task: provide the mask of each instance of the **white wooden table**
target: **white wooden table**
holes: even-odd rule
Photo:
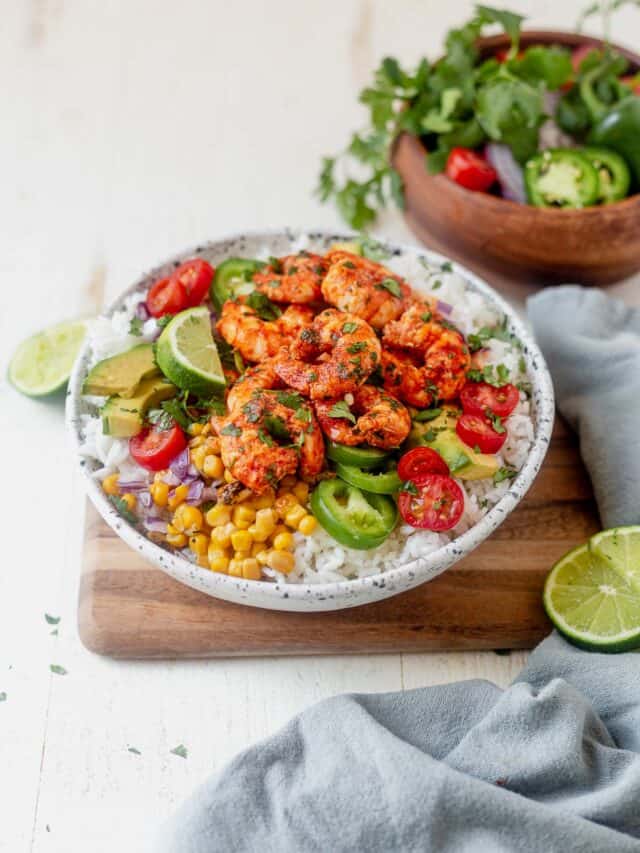
[[[7,386],[3,373],[11,351],[23,336],[54,321],[97,310],[144,269],[181,248],[236,229],[287,224],[338,226],[335,211],[319,205],[311,193],[321,156],[337,149],[362,118],[355,95],[385,52],[412,63],[424,52],[435,56],[444,29],[468,16],[472,4],[463,0],[270,0],[183,0],[179,3],[135,0],[1,0],[0,73],[5,84],[0,119],[0,331],[1,539],[5,554],[0,575],[0,701],[0,851],[142,851],[151,830],[199,783],[246,745],[266,735],[310,703],[339,692],[397,690],[475,676],[506,684],[521,667],[525,655],[449,654],[217,661],[185,663],[122,663],[92,656],[78,642],[75,621],[84,498],[67,450],[61,406],[23,399]],[[537,25],[571,26],[584,0],[510,0]],[[617,19],[613,35],[630,44],[640,36],[640,14],[628,10]],[[385,216],[379,230],[390,236],[413,240],[398,215]],[[180,743],[188,748],[186,760],[169,752]],[[45,620],[45,612],[60,619],[57,634]],[[510,296],[521,304],[525,291],[513,286]],[[52,674],[50,664],[64,666],[67,675]],[[616,289],[632,299],[631,282]]]

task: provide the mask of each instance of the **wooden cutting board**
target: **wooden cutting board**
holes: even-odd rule
[[[591,488],[578,453],[575,440],[565,425],[558,421],[544,466],[530,492],[504,524],[467,558],[431,582],[409,592],[378,603],[335,612],[306,614],[262,610],[216,600],[179,583],[146,562],[104,523],[91,504],[88,508],[79,601],[79,634],[85,646],[96,653],[122,658],[179,658],[350,653],[413,652],[433,650],[526,649],[536,644],[550,629],[541,605],[541,592],[545,576],[556,559],[597,530],[599,525]]]

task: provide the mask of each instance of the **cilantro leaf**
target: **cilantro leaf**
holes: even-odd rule
[[[494,413],[491,409],[486,409],[486,415],[490,422],[494,430],[499,434],[503,434],[507,431],[503,424],[501,417]]]
[[[346,402],[345,400],[335,403],[328,412],[328,416],[333,418],[346,419],[353,424],[356,424],[356,419]]]
[[[58,625],[60,621],[60,617],[56,617],[52,616],[47,613],[45,613],[45,619],[48,625]]]
[[[127,522],[133,526],[138,525],[138,519],[134,513],[129,508],[127,504],[120,496],[114,495],[109,495],[108,499],[119,513]]]
[[[431,409],[426,409],[418,412],[414,415],[412,419],[416,422],[427,422],[433,420],[438,417],[442,414],[442,408],[433,408]]]
[[[243,431],[233,423],[230,423],[221,429],[220,434],[227,436],[239,437]]]
[[[186,747],[182,744],[181,744],[171,749],[170,753],[180,757],[186,759],[188,755],[188,751]]]
[[[51,664],[49,668],[52,673],[59,675],[65,675],[67,674],[67,670],[63,667],[59,665],[55,664]]]
[[[515,469],[508,467],[500,467],[496,472],[493,477],[493,481],[494,485],[498,485],[501,482],[507,479],[512,479],[516,477],[518,473]]]
[[[384,289],[391,293],[394,296],[398,298],[401,296],[401,290],[400,285],[397,280],[390,277],[386,277],[380,282],[376,285],[376,289]]]
[[[264,294],[258,291],[254,291],[246,297],[246,305],[256,312],[259,317],[266,321],[272,321],[278,319],[282,314],[282,310]]]
[[[137,316],[131,318],[129,326],[129,334],[133,336],[142,336],[142,330],[143,322],[141,318]]]

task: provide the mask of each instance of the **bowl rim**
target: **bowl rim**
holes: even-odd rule
[[[459,263],[437,252],[376,236],[375,240],[392,253],[409,253],[437,264],[450,263],[453,271],[460,275],[507,317],[509,326],[521,341],[528,374],[532,384],[532,397],[537,395],[534,439],[525,462],[501,499],[472,527],[435,551],[388,570],[361,578],[323,583],[282,584],[277,581],[250,581],[207,570],[159,546],[124,520],[105,495],[80,449],[81,386],[85,375],[84,364],[91,347],[87,338],[76,359],[69,382],[66,401],[66,425],[77,463],[86,481],[87,495],[102,517],[118,536],[157,567],[176,579],[215,597],[235,599],[242,594],[255,589],[265,601],[280,602],[283,596],[295,601],[324,598],[339,599],[355,598],[369,588],[392,586],[394,581],[410,578],[415,586],[432,579],[477,547],[507,518],[533,483],[548,450],[555,416],[554,392],[550,374],[541,351],[516,311],[488,283]],[[284,238],[293,244],[302,237],[333,242],[356,240],[358,233],[324,228],[280,228],[275,227],[235,232],[202,242],[172,255],[135,280],[102,310],[99,316],[110,316],[121,307],[129,295],[147,286],[149,279],[162,274],[165,268],[208,251],[220,251],[226,243],[248,240],[261,240],[268,246],[270,241]],[[206,573],[207,585],[200,584],[194,570]],[[270,605],[246,600],[247,605],[266,607]]]
[[[425,169],[424,174],[428,180],[436,181],[442,192],[445,187],[466,200],[472,199],[493,209],[504,212],[525,208],[530,216],[561,219],[565,221],[570,217],[587,217],[601,214],[604,210],[608,212],[619,211],[640,203],[640,189],[626,198],[604,205],[564,210],[560,209],[536,207],[487,193],[480,193],[469,190],[449,180],[442,174],[430,175]],[[525,30],[520,33],[520,45],[532,44],[540,42],[544,44],[557,44],[567,47],[578,47],[583,45],[604,46],[606,41],[595,36],[568,30],[535,29]],[[476,44],[482,54],[510,44],[509,36],[503,33],[478,38]],[[609,43],[610,47],[624,56],[636,69],[640,69],[640,55],[631,49],[616,43]],[[396,139],[393,146],[394,151],[401,136],[406,138],[425,155],[429,152],[419,136],[404,130]]]

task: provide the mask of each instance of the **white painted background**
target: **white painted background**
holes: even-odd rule
[[[278,225],[338,225],[333,209],[321,207],[311,194],[320,157],[337,149],[363,118],[355,98],[375,63],[388,52],[411,64],[424,52],[434,57],[445,29],[469,14],[471,2],[453,0],[120,0],[0,0],[0,372],[20,339],[52,321],[97,310],[143,270],[181,248],[238,228]],[[185,663],[119,663],[90,655],[79,643],[75,623],[83,508],[81,486],[67,453],[61,407],[25,400],[0,380],[0,535],[4,556],[0,572],[0,688],[8,697],[0,706],[0,850],[9,852],[141,851],[151,830],[203,779],[248,744],[268,734],[309,703],[342,691],[394,690],[471,677],[488,677],[504,685],[522,667],[524,655],[452,654],[216,661]],[[533,24],[571,26],[584,0],[511,0],[510,6],[529,14]],[[632,46],[640,40],[640,12],[627,11],[616,20],[614,36]],[[381,233],[412,240],[395,213],[380,223]],[[61,617],[58,636],[51,636],[44,612]],[[186,760],[169,753],[180,742],[189,749]],[[51,675],[51,662],[66,667],[67,676]],[[513,286],[511,296],[520,302],[525,291]],[[632,299],[632,283],[616,290]]]

